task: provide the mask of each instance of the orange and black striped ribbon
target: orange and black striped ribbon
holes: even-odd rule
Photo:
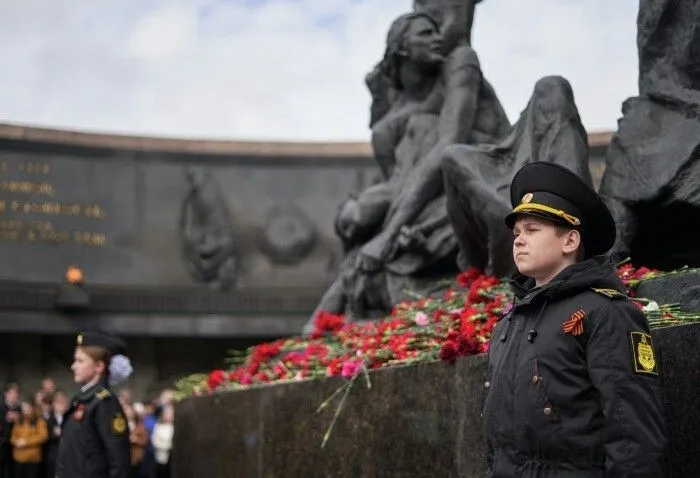
[[[570,319],[562,324],[562,328],[563,332],[576,336],[583,334],[583,319],[585,316],[585,312],[582,310],[578,310],[571,315]]]

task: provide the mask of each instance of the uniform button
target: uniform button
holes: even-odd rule
[[[543,410],[543,412],[546,416],[550,416],[552,413],[552,408],[550,406],[546,406]]]
[[[531,378],[532,383],[535,384],[539,381],[539,377],[535,375]]]
[[[491,382],[487,381],[484,383],[484,387],[487,389],[489,388],[491,384],[489,383]]]

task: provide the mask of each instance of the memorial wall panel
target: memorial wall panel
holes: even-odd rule
[[[152,287],[212,286],[224,290],[233,288],[290,287],[323,288],[334,276],[342,253],[332,225],[339,205],[348,195],[368,185],[377,175],[374,165],[365,158],[272,158],[204,156],[140,155],[115,151],[105,155],[65,154],[30,150],[0,152],[0,280],[28,282],[60,282],[70,264],[81,268],[88,284],[105,286]]]

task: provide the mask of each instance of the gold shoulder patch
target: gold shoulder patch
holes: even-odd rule
[[[616,298],[626,298],[627,296],[619,291],[615,289],[603,288],[592,288],[590,289],[599,294],[606,296],[606,297],[615,299]]]
[[[656,359],[652,341],[652,337],[648,334],[641,332],[632,331],[630,334],[632,357],[634,365],[634,372],[637,374],[658,376],[658,365]]]
[[[102,389],[102,390],[97,393],[96,392],[96,397],[101,400],[103,400],[108,397],[111,396],[111,392],[110,391],[106,389]]]
[[[112,419],[112,432],[116,435],[121,435],[125,432],[126,428],[126,421],[121,413],[117,413]]]

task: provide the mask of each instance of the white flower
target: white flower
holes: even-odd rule
[[[658,303],[654,301],[651,301],[644,306],[643,307],[643,311],[648,312],[654,312],[659,310],[659,306]]]
[[[124,382],[131,374],[133,370],[130,360],[125,355],[116,355],[112,357],[109,369],[109,380],[111,384],[116,385]]]

